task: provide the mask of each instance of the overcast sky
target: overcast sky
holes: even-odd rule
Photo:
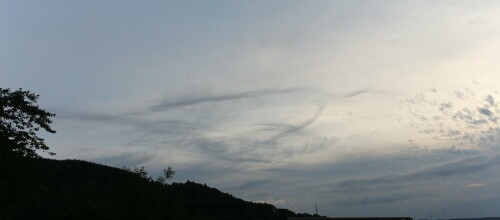
[[[246,200],[266,202],[298,212],[314,212],[314,205],[318,204],[319,214],[332,216],[410,216],[417,218],[444,217],[444,209],[448,218],[481,217],[481,207],[485,216],[500,216],[500,61],[500,1],[182,1],[17,1],[0,1],[0,88],[24,88],[41,95],[39,105],[57,114],[54,121],[55,135],[43,134],[57,159],[71,158],[87,160],[118,167],[145,166],[154,177],[165,167],[172,166],[177,172],[174,181],[183,182],[189,179],[212,186]]]

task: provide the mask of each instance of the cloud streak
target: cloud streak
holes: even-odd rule
[[[282,129],[285,130],[275,135],[267,141],[272,141],[289,136],[295,134],[314,123],[318,118],[321,114],[325,108],[325,106],[324,105],[320,105],[318,110],[312,117],[301,123],[297,125],[293,125],[279,124],[274,123],[260,124],[261,125],[270,127],[274,127],[278,129]],[[265,130],[270,130],[270,128],[266,128]]]
[[[387,195],[382,195],[359,197],[353,197],[346,199],[338,200],[334,201],[334,205],[339,206],[345,207],[346,206],[364,206],[368,205],[392,203],[399,202],[405,200],[411,199],[413,196],[406,194],[385,194]]]
[[[349,191],[356,190],[365,190],[382,186],[391,188],[391,186],[405,184],[414,184],[427,181],[436,178],[451,177],[449,176],[461,175],[483,171],[487,168],[500,165],[500,157],[493,157],[491,158],[483,156],[472,156],[461,160],[427,168],[422,170],[416,171],[406,174],[394,174],[379,176],[371,178],[354,179],[350,179],[339,182],[334,185],[335,190],[348,189]]]
[[[301,89],[294,88],[292,89],[268,90],[250,91],[246,92],[215,96],[209,96],[197,98],[185,99],[179,101],[169,102],[165,102],[151,107],[151,110],[156,111],[160,111],[168,109],[184,107],[202,104],[206,103],[223,102],[236,100],[243,99],[254,98],[266,96],[271,96],[287,94],[297,92]]]
[[[341,96],[344,99],[352,98],[358,96],[366,94],[377,94],[386,95],[390,95],[390,92],[378,90],[364,89],[360,90],[359,90],[351,92]]]

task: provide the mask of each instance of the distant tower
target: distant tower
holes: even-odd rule
[[[317,202],[315,205],[315,212],[317,216],[318,214]]]

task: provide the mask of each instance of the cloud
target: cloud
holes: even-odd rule
[[[105,156],[91,157],[87,158],[88,160],[116,167],[125,167],[123,166],[132,167],[137,166],[141,164],[144,164],[152,160],[155,156],[154,152],[150,150],[140,150],[142,151],[126,152],[117,152],[113,154],[103,155]]]
[[[125,116],[127,115],[117,113],[115,114],[111,114],[99,112],[93,112],[89,111],[83,112],[72,111],[58,110],[56,111],[58,119],[65,120],[73,120],[81,122],[87,122],[107,124],[120,125],[135,125],[139,124],[143,122],[143,120],[135,117]]]
[[[270,204],[276,206],[281,206],[286,204],[290,202],[289,201],[282,199],[263,199],[259,200],[255,200],[254,202],[257,203],[261,203]]]
[[[410,126],[419,129],[419,133],[430,136],[426,144],[433,142],[442,146],[453,146],[465,148],[491,146],[493,142],[497,141],[496,134],[498,132],[496,127],[500,118],[496,116],[500,112],[500,108],[495,103],[495,97],[490,93],[484,93],[484,86],[476,85],[478,88],[472,89],[455,90],[452,94],[437,94],[432,92],[416,95],[415,98],[407,99],[409,113],[413,116],[410,122]],[[485,99],[479,99],[476,97],[484,95]],[[440,103],[438,106],[434,103]]]
[[[280,123],[262,123],[265,128],[261,130],[267,133],[262,137],[256,136],[250,131],[242,135],[234,133],[230,130],[226,130],[225,123],[231,123],[231,127],[238,128],[248,122],[232,119],[224,120],[226,116],[236,111],[234,106],[229,107],[223,106],[219,108],[187,109],[181,111],[173,108],[184,106],[195,105],[208,102],[218,102],[229,101],[244,98],[260,97],[285,94],[300,91],[297,89],[284,89],[280,90],[265,90],[241,93],[230,95],[209,97],[197,100],[189,100],[173,103],[162,103],[155,105],[146,106],[145,109],[163,108],[169,112],[140,111],[110,114],[97,112],[78,112],[62,111],[62,120],[73,120],[106,125],[107,130],[114,135],[120,135],[123,142],[122,146],[131,147],[146,147],[158,150],[166,149],[178,152],[188,152],[199,157],[210,158],[217,162],[266,163],[299,155],[308,155],[326,149],[338,140],[334,137],[324,137],[311,134],[301,136],[300,140],[292,136],[299,133],[314,123],[325,109],[325,105],[319,105],[317,110],[311,117],[300,123],[295,125]],[[118,134],[112,130],[117,129],[127,127]],[[266,107],[256,104],[254,108],[264,108]],[[240,117],[248,117],[242,112]],[[225,114],[218,114],[221,110]],[[111,160],[115,159],[105,158]]]
[[[197,105],[206,103],[221,102],[236,100],[240,99],[253,98],[265,96],[269,96],[286,94],[296,92],[301,90],[293,87],[293,89],[269,90],[250,91],[246,92],[230,94],[225,95],[213,96],[209,96],[197,98],[186,99],[178,101],[170,102],[166,102],[150,107],[154,111],[161,111],[166,109],[183,107]]]
[[[389,94],[389,92],[376,90],[365,89],[359,90],[342,95],[331,94],[320,89],[302,88],[288,88],[290,89],[259,90],[236,93],[221,95],[199,97],[189,98],[184,98],[180,100],[176,101],[165,101],[157,105],[150,107],[151,111],[160,111],[177,108],[191,106],[208,103],[223,102],[245,99],[262,97],[284,95],[294,93],[303,93],[314,94],[319,96],[323,96],[338,97],[345,99],[355,97],[364,94]]]
[[[216,138],[204,137],[201,136],[197,139],[188,140],[184,142],[175,144],[185,149],[188,149],[193,151],[202,153],[205,155],[217,160],[245,163],[268,163],[281,160],[295,156],[302,156],[322,151],[333,145],[336,141],[336,138],[310,137],[308,139],[293,143],[283,142],[277,141],[259,140],[237,137]]]
[[[357,96],[370,92],[369,90],[358,90],[360,91],[355,91],[351,93],[344,95],[343,98],[349,98]]]
[[[455,147],[447,147],[449,148],[445,148],[433,149],[429,151],[433,154],[440,155],[455,155],[459,156],[464,155],[464,156],[469,155],[477,155],[481,153],[481,151],[474,149],[458,149]],[[459,135],[461,133],[459,133],[455,135]],[[454,135],[456,134],[451,134]]]
[[[286,128],[282,132],[275,135],[267,141],[272,141],[281,138],[294,134],[300,131],[315,122],[317,119],[321,114],[325,108],[325,106],[324,105],[320,105],[318,111],[309,119],[297,125],[292,125],[272,124],[268,123],[266,124],[262,124],[260,125],[272,126],[280,128]]]
[[[370,93],[373,94],[381,94],[385,95],[389,94],[389,92],[378,90],[362,89],[363,90],[359,90],[352,92],[351,92],[342,96],[342,98],[346,99],[349,98],[355,97],[361,95]]]
[[[491,117],[493,114],[489,109],[485,108],[478,108],[478,111],[483,115],[489,117]]]
[[[231,191],[249,190],[253,190],[260,187],[267,185],[272,181],[268,180],[256,180],[254,181],[250,181],[236,186],[226,187],[225,186],[224,190]]]
[[[486,102],[490,104],[491,105],[495,105],[495,101],[493,97],[494,96],[488,95],[486,98]]]
[[[362,206],[376,204],[381,204],[398,202],[412,198],[413,196],[406,194],[387,194],[383,195],[379,195],[360,197],[351,197],[347,199],[338,200],[334,201],[334,205],[339,206]]]
[[[472,184],[468,184],[464,187],[469,188],[481,188],[487,186],[487,184],[483,183],[470,183]]]
[[[446,103],[441,103],[439,109],[439,110],[444,112],[445,111],[448,109],[454,108],[453,107],[453,106],[451,102],[444,102]]]
[[[483,156],[472,156],[461,160],[427,168],[405,174],[393,174],[385,175],[369,178],[351,179],[340,181],[334,185],[335,190],[348,189],[349,191],[375,188],[381,186],[390,187],[395,185],[408,184],[414,184],[436,178],[448,177],[457,175],[461,175],[478,172],[492,166],[500,165],[500,157],[495,157],[491,158]]]

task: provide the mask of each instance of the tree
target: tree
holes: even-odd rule
[[[20,89],[13,91],[9,89],[0,88],[0,157],[8,155],[15,155],[33,158],[39,157],[35,150],[41,150],[55,156],[55,153],[48,151],[49,147],[45,144],[44,139],[37,136],[37,132],[42,129],[50,133],[57,132],[51,128],[52,119],[55,115],[40,108],[36,103],[39,97],[39,95]]]
[[[141,178],[146,179],[150,181],[152,181],[152,178],[148,176],[148,173],[144,166],[143,166],[139,168],[138,167],[134,167],[133,170],[130,171],[135,174]]]
[[[165,179],[170,179],[174,177],[172,176],[174,176],[176,172],[169,166],[168,168],[163,170],[163,172]]]
[[[163,176],[159,176],[156,181],[157,182],[162,184],[166,184],[166,180],[173,178],[173,177],[175,174],[175,170],[173,170],[170,166],[166,169],[163,169]]]

